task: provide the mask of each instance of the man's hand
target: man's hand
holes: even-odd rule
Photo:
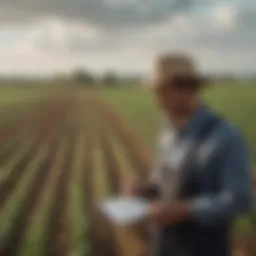
[[[167,225],[185,221],[189,220],[191,216],[187,205],[186,202],[182,202],[177,201],[179,202],[173,202],[172,204],[168,204],[161,202],[152,203],[149,207],[148,214],[149,220],[151,220],[157,224],[160,225]]]

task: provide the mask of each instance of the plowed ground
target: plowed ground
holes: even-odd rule
[[[125,125],[121,119],[101,101],[87,93],[79,91],[59,97],[57,96],[41,105],[27,116],[8,126],[0,128],[0,137],[2,144],[0,151],[0,256],[28,255],[71,256],[87,255],[96,256],[147,256],[147,233],[142,226],[123,228],[117,227],[107,221],[98,210],[96,204],[101,198],[118,193],[122,181],[133,175],[146,177],[147,171],[151,164],[151,158],[149,153],[133,135],[129,128]],[[256,255],[256,251],[252,252],[253,245],[247,247],[251,252],[250,256]]]

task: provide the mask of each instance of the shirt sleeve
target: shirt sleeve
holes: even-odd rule
[[[221,190],[215,196],[204,196],[193,199],[190,203],[191,210],[196,220],[202,224],[212,224],[221,219],[232,219],[241,214],[245,213],[251,209],[253,203],[252,180],[250,170],[251,170],[248,155],[248,151],[241,139],[237,136],[231,138],[221,152],[220,152],[222,159],[220,170],[216,170],[219,176],[221,183]]]

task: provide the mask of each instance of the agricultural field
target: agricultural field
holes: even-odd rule
[[[17,84],[13,85],[6,85],[0,83],[0,93],[1,91],[0,100],[0,126],[10,121],[20,117],[24,113],[28,111],[33,111],[33,107],[39,102],[49,95],[54,92],[61,93],[62,89],[55,85],[51,86],[51,85],[40,86],[39,91],[32,85],[21,85]]]
[[[122,179],[133,174],[134,169],[143,176],[148,168],[146,161],[139,156],[144,154],[127,135],[127,132],[115,114],[107,110],[104,104],[86,92],[67,88],[65,92],[53,91],[47,93],[28,108],[20,113],[20,118],[10,120],[2,125],[0,131],[1,140],[0,165],[0,255],[126,255],[122,241],[131,240],[129,244],[134,243],[134,255],[143,255],[135,252],[144,249],[133,230],[123,230],[110,226],[95,209],[95,202],[107,195],[118,192]],[[33,97],[37,98],[42,88],[38,88]],[[129,238],[125,238],[128,233],[134,235]],[[9,102],[8,107],[16,102],[16,98],[13,103]],[[22,99],[21,95],[21,106],[23,106]]]
[[[104,197],[118,193],[122,182],[131,176],[136,175],[142,178],[146,177],[151,165],[154,140],[157,128],[158,112],[150,95],[146,92],[135,89],[103,89],[92,91],[71,87],[49,89],[48,88],[5,89],[5,95],[9,95],[8,103],[2,103],[3,108],[8,110],[8,115],[13,117],[0,124],[1,149],[0,147],[0,256],[33,256],[37,255],[70,256],[86,255],[91,256],[146,256],[147,238],[144,225],[124,228],[117,227],[107,221],[97,209],[97,202]],[[247,236],[248,232],[236,240],[234,249],[244,256],[256,256],[254,236]],[[250,134],[248,121],[247,139],[253,139],[253,134]],[[28,90],[28,93],[16,93],[21,90]],[[246,103],[251,99],[249,93]],[[215,101],[216,106],[222,104]],[[3,115],[7,115],[6,111],[2,111]],[[237,107],[234,99],[233,106]]]
[[[216,85],[211,85],[203,91],[202,99],[212,107],[212,109],[231,122],[239,129],[250,147],[254,163],[256,164],[256,122],[253,117],[256,110],[256,86],[250,85],[241,85],[218,84]],[[98,92],[115,110],[119,111],[126,120],[133,128],[135,132],[151,150],[154,150],[156,137],[158,129],[158,123],[160,116],[155,102],[152,93],[144,88],[139,90],[136,88],[127,88],[123,87],[118,89],[112,88],[107,88],[99,90]]]

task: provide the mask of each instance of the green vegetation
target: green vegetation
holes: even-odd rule
[[[2,166],[0,166],[0,182],[7,178],[8,176],[17,163],[23,159],[28,153],[30,147],[33,142],[33,139],[29,138],[28,138],[26,142],[24,144],[23,148],[18,150],[18,152],[10,157],[6,163]]]
[[[29,85],[29,86],[21,84],[19,85],[0,85],[0,125],[4,125],[6,123],[13,120],[21,114],[33,110],[34,105],[47,97],[49,97],[55,93],[59,93],[64,89],[59,86],[53,85]]]
[[[53,202],[54,197],[53,196],[53,191],[56,184],[57,177],[60,171],[61,171],[60,167],[62,158],[63,158],[66,147],[66,141],[62,141],[58,155],[56,158],[56,161],[52,167],[52,172],[47,186],[45,186],[44,191],[41,196],[40,201],[32,217],[26,233],[24,239],[21,250],[21,255],[26,256],[39,255],[43,255],[43,242],[45,233],[47,225],[47,220],[48,222],[50,208]],[[47,143],[44,148],[44,154],[46,157],[47,151],[49,148]]]
[[[13,224],[13,222],[19,213],[19,211],[22,207],[25,199],[30,192],[31,191],[27,188],[31,185],[32,180],[34,179],[37,174],[40,164],[41,163],[46,152],[44,147],[37,156],[30,163],[26,170],[26,172],[18,186],[15,189],[1,211],[0,212],[0,241],[5,241],[3,240],[7,237],[6,235]]]
[[[205,92],[204,97],[207,102],[219,113],[224,116],[234,124],[238,128],[239,128],[244,135],[249,144],[256,146],[256,136],[255,132],[256,128],[256,122],[253,117],[256,109],[256,103],[255,99],[256,95],[256,86],[244,86],[221,85],[209,88]]]
[[[114,155],[116,156],[116,160],[119,172],[120,172],[120,178],[123,179],[123,180],[133,176],[134,174],[134,170],[133,170],[131,162],[127,159],[125,149],[123,144],[118,140],[114,134],[111,134],[111,142],[113,149]]]
[[[108,195],[110,191],[109,190],[109,185],[107,182],[107,176],[106,167],[104,162],[102,149],[101,149],[99,140],[95,140],[94,157],[94,176],[95,192],[96,198],[102,198]]]
[[[71,254],[78,255],[85,255],[86,251],[88,248],[87,241],[85,240],[86,234],[88,227],[88,219],[84,217],[88,214],[84,209],[84,202],[83,204],[84,196],[82,192],[83,180],[84,177],[82,172],[86,171],[83,166],[85,151],[84,143],[85,139],[84,133],[80,133],[77,137],[74,159],[71,176],[71,182],[69,190],[69,206],[70,214],[69,218],[70,232],[70,248]]]
[[[100,95],[118,111],[127,121],[134,130],[143,140],[149,147],[153,148],[155,141],[155,136],[157,131],[159,115],[154,101],[152,95],[142,90],[138,90],[137,88],[131,88],[124,87],[120,88],[106,88],[99,91]]]
[[[219,84],[219,85],[208,87],[203,93],[202,98],[216,111],[229,120],[239,129],[240,129],[246,140],[251,147],[256,147],[256,122],[254,118],[254,112],[256,109],[256,86],[244,85],[245,86],[235,85],[224,85]],[[99,91],[100,95],[120,113],[142,139],[146,145],[153,149],[154,147],[158,126],[159,114],[158,110],[152,95],[147,91],[143,91],[142,89],[130,88],[124,88],[116,89],[106,88]],[[256,154],[252,149],[253,158],[256,162]]]

